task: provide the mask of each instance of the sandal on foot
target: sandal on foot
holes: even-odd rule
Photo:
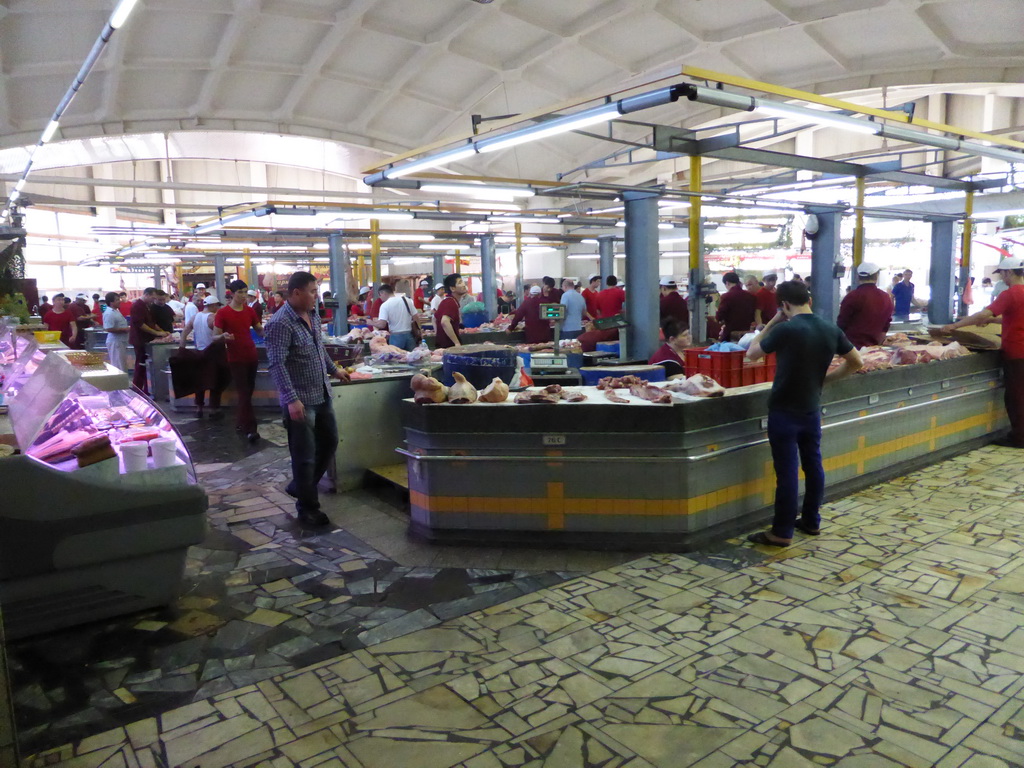
[[[816,536],[820,535],[820,528],[811,528],[802,522],[797,522],[795,525],[796,530],[798,530],[807,535],[812,536]]]
[[[748,535],[747,540],[752,543],[757,544],[779,547],[785,547],[790,545],[792,541],[778,542],[770,539],[766,533],[761,531]]]

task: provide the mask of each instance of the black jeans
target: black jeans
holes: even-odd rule
[[[252,433],[257,431],[257,423],[252,403],[258,367],[258,362],[228,363],[236,391],[237,401],[236,425],[245,433]]]
[[[825,485],[825,476],[820,449],[821,434],[820,413],[795,414],[779,410],[770,410],[768,420],[768,435],[776,476],[775,513],[771,531],[775,536],[785,539],[792,539],[798,514],[799,480],[798,471],[802,466],[805,476],[805,492],[800,518],[807,527],[814,529],[820,528],[820,507],[823,501]]]
[[[1009,437],[1017,446],[1024,446],[1024,359],[1009,359],[1003,358],[1004,401],[1010,425],[1010,433]]]
[[[284,411],[284,426],[287,432],[294,486],[297,497],[296,510],[299,514],[317,512],[320,508],[317,486],[333,458],[338,442],[338,432],[331,399],[319,405],[305,407],[305,418],[301,421],[292,420],[286,407]]]

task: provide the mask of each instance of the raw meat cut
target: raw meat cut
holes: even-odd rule
[[[577,390],[564,390],[562,394],[562,399],[567,402],[571,403],[582,402],[588,399],[586,394]]]
[[[627,375],[620,378],[616,377],[605,377],[599,380],[597,387],[599,389],[613,389],[628,388],[634,385],[647,383],[642,379],[633,375]]]
[[[634,384],[629,388],[630,394],[641,399],[654,403],[663,404],[671,404],[673,401],[672,395],[668,392],[656,387],[646,384]]]
[[[478,398],[478,391],[460,372],[453,372],[454,384],[449,387],[448,396],[448,402],[455,404],[471,404],[476,402]]]
[[[684,380],[675,380],[666,385],[664,389],[698,397],[720,397],[725,395],[725,389],[712,378],[704,374],[696,374]]]
[[[542,390],[533,392],[527,391],[521,392],[516,395],[514,402],[518,404],[557,404],[559,398]]]
[[[489,385],[479,392],[479,401],[489,403],[502,403],[507,400],[509,392],[509,387],[501,378],[495,377]]]
[[[614,389],[606,388],[604,391],[605,398],[614,403],[622,403],[624,404],[629,402],[628,400],[616,394],[615,393]]]
[[[439,403],[443,402],[447,399],[448,389],[438,380],[421,374],[417,374],[409,381],[414,394],[414,402],[418,404]]]

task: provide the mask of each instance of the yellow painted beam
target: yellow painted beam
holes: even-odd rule
[[[962,266],[969,274],[971,262],[973,229],[973,220],[974,190],[969,190],[966,195],[965,204],[965,218],[963,222],[963,228],[961,246],[961,260]],[[962,290],[967,286],[961,286]]]
[[[894,122],[912,125],[958,136],[967,137],[1015,148],[1024,148],[1024,143],[1012,139],[918,118],[911,119],[908,114],[870,107],[843,100],[764,82],[696,67],[683,66],[683,74],[694,79],[711,81],[788,98],[868,115]]]
[[[380,258],[380,227],[379,220],[373,219],[371,222],[370,239],[371,247],[370,251],[371,255],[371,269],[372,271],[371,280],[374,285],[380,282],[381,277]]]
[[[855,227],[853,243],[853,265],[854,271],[863,262],[864,258],[865,238],[864,215],[865,191],[866,181],[864,177],[859,177],[856,179],[857,201],[857,206],[855,214]]]
[[[689,220],[689,270],[699,269],[701,265],[701,229],[700,225],[702,200],[699,194],[702,190],[702,158],[697,155],[692,155],[690,161],[689,191],[697,193],[690,198]]]

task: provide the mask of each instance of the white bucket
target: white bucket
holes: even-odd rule
[[[154,467],[158,468],[172,466],[176,465],[176,453],[177,445],[175,440],[170,438],[158,438],[150,441],[149,445],[152,450]]]
[[[127,442],[120,445],[124,467],[126,472],[137,472],[147,470],[147,458],[149,450],[148,444],[144,442]]]

